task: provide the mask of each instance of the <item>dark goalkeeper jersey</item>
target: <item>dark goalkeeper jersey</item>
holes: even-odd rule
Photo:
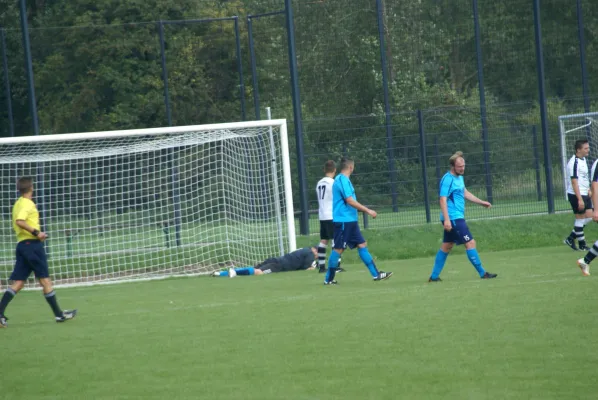
[[[277,257],[276,260],[280,266],[282,271],[286,271],[305,270],[311,266],[315,259],[314,255],[310,247],[305,247],[284,255],[285,256]]]

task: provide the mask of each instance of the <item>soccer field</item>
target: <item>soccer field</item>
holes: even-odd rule
[[[21,292],[8,308],[9,328],[1,331],[2,399],[117,399],[122,398],[229,399],[595,399],[598,387],[593,371],[598,362],[598,321],[595,308],[598,298],[598,282],[593,276],[583,278],[574,261],[581,255],[561,246],[553,248],[481,253],[486,269],[500,274],[496,280],[480,281],[462,252],[449,257],[441,283],[427,284],[432,258],[379,262],[379,268],[396,273],[389,281],[372,282],[362,265],[344,265],[348,271],[337,276],[341,285],[324,287],[321,275],[311,271],[285,273],[259,277],[217,278],[203,277],[102,286],[62,289],[57,292],[62,307],[79,307],[79,316],[72,322],[56,325],[40,292]]]

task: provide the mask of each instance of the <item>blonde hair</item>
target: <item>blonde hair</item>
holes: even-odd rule
[[[456,151],[449,159],[449,164],[454,167],[457,159],[459,158],[463,158],[463,152],[459,151]]]

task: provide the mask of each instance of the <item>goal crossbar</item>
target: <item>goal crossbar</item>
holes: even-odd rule
[[[151,128],[143,129],[119,130],[92,132],[59,134],[35,136],[12,137],[8,138],[0,138],[0,145],[29,143],[36,142],[40,143],[45,142],[96,139],[141,136],[184,133],[191,132],[202,132],[218,130],[227,130],[239,128],[252,128],[274,126],[283,126],[286,133],[286,119],[250,121],[217,124],[195,125],[176,127]]]

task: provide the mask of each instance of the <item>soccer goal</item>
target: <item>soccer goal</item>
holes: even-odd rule
[[[281,255],[296,248],[286,120],[270,120],[223,124],[9,138],[0,139],[0,190],[2,197],[2,211],[0,221],[0,285],[5,286],[14,264],[15,238],[11,225],[11,208],[17,198],[16,181],[21,175],[34,177],[34,200],[38,207],[43,230],[49,234],[46,245],[51,274],[58,285],[80,285],[203,274],[234,265],[252,265],[269,257]]]
[[[561,142],[561,159],[563,175],[563,183],[565,188],[568,179],[566,171],[567,162],[571,156],[575,153],[574,144],[576,140],[584,138],[589,140],[590,150],[588,166],[591,167],[591,163],[598,158],[598,112],[589,113],[565,115],[559,116],[559,126]]]

